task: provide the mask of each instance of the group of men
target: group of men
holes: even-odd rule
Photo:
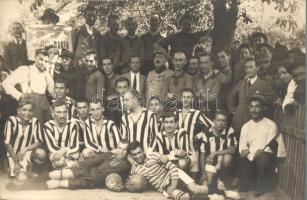
[[[9,189],[19,189],[92,188],[105,185],[113,191],[121,191],[125,188],[122,180],[126,180],[126,188],[130,191],[141,191],[148,182],[158,191],[174,199],[190,199],[194,194],[199,195],[218,194],[233,198],[239,198],[239,194],[230,191],[238,186],[240,192],[254,189],[256,197],[262,195],[267,189],[276,165],[276,158],[284,156],[283,144],[275,122],[270,118],[272,113],[271,105],[275,104],[292,107],[302,103],[304,83],[304,63],[301,59],[301,52],[291,50],[284,53],[289,60],[280,63],[268,42],[267,36],[262,33],[254,34],[250,45],[245,43],[239,46],[237,63],[233,65],[235,58],[227,49],[218,50],[213,56],[210,52],[193,53],[194,46],[201,40],[208,39],[208,31],[191,32],[191,17],[185,16],[181,19],[182,31],[163,38],[160,33],[159,26],[161,21],[159,13],[153,12],[149,19],[150,31],[139,38],[135,33],[138,24],[130,16],[125,23],[128,34],[122,38],[118,35],[119,18],[112,14],[108,20],[109,31],[102,36],[94,27],[96,19],[96,10],[89,6],[84,13],[86,24],[74,35],[73,52],[51,46],[36,50],[34,64],[9,68],[7,76],[2,78],[1,113],[4,145],[6,150],[10,176],[18,180],[7,185]]]

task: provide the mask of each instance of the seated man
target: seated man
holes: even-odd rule
[[[71,161],[79,159],[79,136],[78,127],[75,121],[71,119],[71,121],[67,120],[67,104],[63,101],[56,101],[52,106],[52,112],[54,120],[50,120],[44,124],[44,131],[43,138],[45,142],[50,153],[49,157],[52,164],[54,168],[60,168],[64,167],[67,163],[67,161]]]
[[[250,184],[255,182],[255,195],[258,196],[262,195],[265,191],[265,188],[268,188],[268,184],[272,178],[272,175],[274,167],[274,159],[275,161],[277,151],[276,144],[278,133],[277,127],[276,123],[269,119],[264,117],[264,113],[266,105],[268,105],[268,101],[264,95],[257,93],[250,97],[249,103],[250,103],[249,111],[251,115],[252,119],[245,123],[242,128],[240,140],[239,145],[239,151],[241,158],[239,165],[240,189],[242,191],[246,191],[254,186]]]
[[[150,184],[154,186],[159,192],[163,192],[165,195],[170,196],[174,199],[189,199],[190,195],[181,191],[177,189],[179,180],[183,181],[185,184],[187,189],[194,194],[202,194],[206,195],[208,193],[208,189],[207,185],[197,185],[192,178],[188,176],[185,172],[176,167],[173,163],[169,161],[167,156],[160,155],[159,153],[152,153],[146,156],[141,144],[135,140],[134,142],[130,143],[128,147],[128,160],[132,165],[131,174],[136,174],[144,176]]]
[[[82,154],[86,157],[85,153],[87,150],[87,154],[94,154],[89,152],[99,153],[100,152],[108,152],[116,148],[121,140],[121,136],[119,131],[114,122],[105,118],[103,114],[104,109],[100,100],[95,102],[90,102],[90,111],[91,117],[85,121],[84,135],[85,143],[85,150]]]
[[[105,152],[85,160],[74,163],[66,168],[61,170],[55,170],[50,172],[46,182],[41,183],[42,177],[37,177],[30,181],[22,182],[17,184],[11,183],[6,186],[7,189],[16,190],[48,189],[65,188],[75,189],[86,188],[95,188],[106,184],[108,188],[114,191],[118,191],[124,187],[118,187],[117,182],[118,177],[114,177],[114,173],[118,174],[122,177],[127,177],[128,174],[131,167],[129,163],[126,158],[127,154],[127,150],[128,142],[122,141],[119,145],[117,149],[112,152]],[[108,183],[109,179],[113,179],[114,183]],[[111,173],[113,177],[110,177]]]
[[[200,162],[201,160],[202,181],[206,179],[209,187],[215,187],[214,178],[218,179],[222,178],[222,175],[227,175],[231,174],[230,169],[232,165],[233,157],[236,151],[237,142],[236,135],[232,127],[227,128],[227,113],[223,111],[217,111],[213,120],[214,126],[206,133],[202,133],[197,136],[200,137],[201,144],[200,145],[201,157]]]
[[[33,117],[33,111],[34,103],[27,99],[21,99],[18,104],[17,112],[17,116],[13,116],[9,117],[6,123],[4,132],[5,138],[4,142],[8,153],[8,157],[10,172],[10,177],[15,177],[20,174],[21,171],[26,172],[29,167],[30,161],[33,157],[33,161],[45,160],[46,154],[43,149],[35,151],[41,146],[40,139],[41,131],[41,127],[37,119]],[[36,152],[35,154],[32,154],[32,150]],[[36,159],[32,156],[37,155]],[[32,166],[35,163],[31,163]]]
[[[52,105],[55,101],[62,101],[66,102],[67,109],[67,119],[70,120],[75,114],[76,116],[75,104],[75,100],[74,100],[66,95],[69,93],[69,89],[67,84],[65,80],[60,78],[59,77],[56,81],[55,79],[54,91],[55,95],[55,99],[51,100]]]

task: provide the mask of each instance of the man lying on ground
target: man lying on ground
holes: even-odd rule
[[[144,176],[151,185],[155,187],[159,192],[163,192],[165,195],[174,199],[190,199],[190,193],[185,193],[178,189],[179,180],[185,183],[186,187],[191,193],[196,194],[206,195],[208,193],[208,189],[207,185],[200,185],[196,184],[194,180],[183,171],[178,168],[171,162],[169,162],[168,157],[155,152],[150,154],[147,157],[145,154],[140,143],[136,141],[133,142],[128,145],[128,161],[132,164],[131,175],[136,174]]]
[[[6,185],[6,188],[10,190],[27,190],[67,188],[73,189],[86,188],[93,188],[97,187],[102,186],[105,181],[108,188],[114,191],[120,191],[124,188],[122,183],[123,181],[118,176],[113,174],[116,173],[123,177],[129,173],[130,167],[130,163],[126,160],[128,143],[124,142],[119,143],[119,147],[112,152],[104,152],[89,158],[83,161],[73,163],[73,166],[68,166],[64,169],[51,171],[46,178],[44,183],[35,180],[42,180],[42,177],[36,178],[26,182],[12,182]],[[108,177],[111,173],[112,175]]]

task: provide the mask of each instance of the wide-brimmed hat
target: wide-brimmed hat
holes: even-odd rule
[[[43,21],[47,20],[48,19],[54,23],[58,23],[59,21],[59,17],[60,16],[56,15],[55,10],[51,8],[47,8],[46,10],[45,8],[43,15],[39,18]]]

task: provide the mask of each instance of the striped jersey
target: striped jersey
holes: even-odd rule
[[[28,125],[27,124],[23,132],[21,121],[19,117],[14,116],[10,116],[6,122],[4,132],[5,140],[5,144],[10,144],[12,147],[15,153],[16,154],[22,150],[23,149],[35,143],[40,141],[41,132],[42,130],[40,124],[37,119],[38,118],[32,118]]]
[[[167,155],[171,153],[172,151],[176,149],[181,150],[188,152],[189,148],[188,137],[188,135],[185,129],[184,129],[181,128],[176,130],[174,135],[173,138],[169,139],[165,131],[162,131],[161,134],[158,134],[157,139],[157,144],[158,150],[160,154]]]
[[[174,113],[177,115],[178,119],[179,128],[182,128],[186,130],[189,136],[189,151],[194,152],[198,149],[193,139],[198,133],[202,132],[206,132],[213,126],[213,122],[208,118],[199,110],[194,109],[190,109],[186,116],[184,118],[183,116],[181,108]]]
[[[75,108],[74,101],[72,98],[66,96],[65,103],[66,101],[67,111],[67,119],[69,120],[76,116],[77,114],[75,113],[77,113]],[[56,100],[57,99],[52,99],[54,100],[51,100],[51,106]]]
[[[144,176],[150,184],[156,188],[159,192],[161,192],[170,184],[171,180],[179,179],[178,171],[176,165],[170,162],[165,163],[167,164],[161,163],[160,159],[161,155],[158,153],[152,153],[148,155],[147,159],[144,164],[133,163],[131,170],[131,174],[138,174]]]
[[[79,138],[79,142],[80,150],[81,152],[85,147],[84,137],[85,131],[85,121],[80,120],[82,119],[73,118],[72,121],[73,119],[76,123],[78,127]]]
[[[85,147],[93,150],[97,152],[99,152],[100,147],[101,148],[106,149],[110,151],[116,148],[117,148],[118,144],[120,143],[121,137],[120,133],[115,123],[111,120],[107,120],[107,119],[103,120],[103,123],[101,128],[99,131],[98,128],[94,123],[93,119],[90,118],[85,121],[84,134]]]
[[[68,121],[67,122],[63,130],[61,132],[59,129],[56,124],[54,120],[50,120],[44,124],[44,133],[43,137],[46,144],[47,144],[48,150],[52,153],[54,153],[62,148],[69,148],[69,154],[73,154],[74,153],[79,152],[79,136],[78,127],[75,121],[74,120]]]
[[[156,144],[156,137],[158,128],[157,127],[157,123],[155,114],[151,111],[147,110],[144,108],[142,108],[142,112],[139,118],[136,122],[133,121],[130,115],[130,113],[126,113],[122,116],[121,129],[122,134],[123,138],[128,138],[129,142],[137,141],[141,143],[144,150],[146,150],[149,148],[155,148]]]
[[[228,129],[224,129],[220,136],[218,136],[214,135],[212,128],[208,132],[199,134],[198,137],[200,140],[200,151],[204,153],[207,157],[208,156],[213,152],[224,150],[230,147],[237,147],[238,143],[236,135],[233,128],[231,127]],[[218,159],[216,155],[212,163],[216,164]]]

